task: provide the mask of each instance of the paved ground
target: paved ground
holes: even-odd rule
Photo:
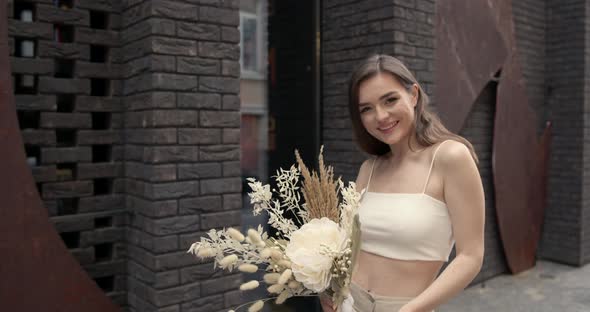
[[[557,264],[550,262],[540,261],[535,268],[514,276],[508,275],[502,275],[466,289],[463,293],[437,310],[437,312],[490,312],[494,311],[523,312],[590,312],[590,264],[580,268]]]

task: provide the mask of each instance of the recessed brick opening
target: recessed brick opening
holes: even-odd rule
[[[110,82],[108,79],[96,78],[92,78],[91,81],[91,95],[94,96],[108,96],[110,93]]]
[[[107,112],[95,112],[91,114],[92,118],[92,127],[94,130],[98,130],[109,129],[110,127],[110,120],[111,114]]]
[[[74,129],[56,129],[56,139],[57,147],[68,147],[75,146],[76,142],[76,130]]]
[[[61,232],[60,235],[65,244],[68,249],[72,249],[80,247],[79,246],[80,236],[80,232]]]
[[[75,95],[67,94],[59,94],[56,96],[57,108],[57,112],[73,112],[75,107]]]
[[[104,162],[110,162],[111,160],[111,149],[112,149],[110,145],[93,145],[92,148],[92,161],[93,163]]]
[[[112,243],[101,243],[103,244],[98,244],[94,246],[95,260],[97,262],[99,262],[108,261],[112,259],[112,255],[113,245]]]
[[[58,24],[54,25],[54,40],[57,42],[66,43],[70,43],[74,42],[75,38],[74,37],[74,27],[70,25],[67,25]]]
[[[94,194],[97,195],[104,195],[112,193],[112,188],[113,180],[110,178],[100,178],[98,179],[94,179]]]
[[[62,9],[69,9],[73,8],[73,0],[57,0],[53,2],[57,5],[56,6]]]
[[[23,57],[34,58],[37,54],[36,50],[37,44],[36,40],[32,38],[19,37],[15,37],[14,42],[14,56],[19,57]]]
[[[95,218],[94,223],[94,227],[97,228],[102,228],[111,227],[113,223],[112,222],[112,217],[98,217],[100,218]]]
[[[26,157],[32,159],[34,159],[35,163],[34,165],[36,165],[40,163],[41,161],[41,150],[39,146],[33,145],[25,145],[25,149]]]
[[[75,163],[62,163],[56,165],[56,174],[57,178],[61,181],[74,180],[76,177],[77,164]]]
[[[108,54],[109,50],[108,47],[100,45],[90,45],[90,61],[93,62],[99,63],[103,63],[107,62],[108,58]]]
[[[55,59],[54,62],[54,77],[57,78],[73,78],[74,76],[74,60],[64,59]]]
[[[57,215],[69,215],[76,214],[78,211],[79,199],[77,198],[59,198],[61,199],[57,199],[56,203],[57,207]]]
[[[91,9],[90,14],[90,27],[96,29],[107,29],[108,27],[109,16],[107,12],[97,11],[92,11]]]
[[[106,277],[102,277],[96,278],[94,279],[99,288],[100,288],[105,292],[110,292],[114,290],[114,276],[104,276]]]
[[[37,78],[35,75],[21,74],[14,74],[14,94],[37,94]]]
[[[35,19],[35,6],[34,4],[30,2],[17,1],[13,4],[14,6],[14,19],[19,20],[24,20],[26,19],[28,14],[30,14],[31,20],[32,21],[36,20]]]
[[[20,129],[35,129],[39,128],[40,112],[38,111],[17,111],[17,113]]]

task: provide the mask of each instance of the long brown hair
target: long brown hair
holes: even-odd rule
[[[429,98],[413,75],[401,61],[394,57],[386,55],[374,55],[361,63],[352,74],[349,85],[349,111],[352,122],[353,130],[357,143],[363,151],[373,155],[383,155],[390,151],[390,146],[380,141],[367,132],[362,123],[358,106],[359,96],[359,88],[361,83],[381,73],[389,73],[403,85],[405,89],[409,92],[414,84],[418,86],[418,95],[417,104],[415,108],[415,133],[418,143],[422,146],[427,147],[448,139],[458,141],[466,145],[476,163],[478,162],[477,156],[470,142],[464,138],[449,131],[442,123],[437,115],[430,111],[429,106]],[[409,139],[408,144],[412,151]]]

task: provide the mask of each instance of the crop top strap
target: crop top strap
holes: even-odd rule
[[[368,192],[373,171],[376,161],[378,157],[379,156],[375,156],[373,160],[371,169],[370,174],[365,191],[367,191]]]
[[[446,140],[439,144],[439,145],[435,150],[433,155],[431,163],[427,177],[422,193],[425,193],[429,180],[433,166],[436,155],[439,149],[444,143],[448,141],[449,140]]]

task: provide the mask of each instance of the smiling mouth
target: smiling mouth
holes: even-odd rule
[[[381,127],[377,129],[380,131],[386,133],[390,133],[399,123],[399,121],[397,121],[393,123],[386,127]]]

